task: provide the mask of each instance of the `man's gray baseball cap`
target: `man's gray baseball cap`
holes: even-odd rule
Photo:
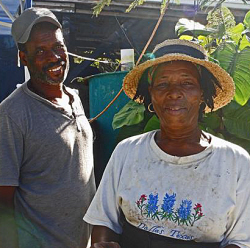
[[[32,29],[35,24],[42,22],[49,22],[62,29],[61,25],[54,14],[48,9],[44,8],[36,8],[32,7],[34,8],[29,8],[27,9],[13,22],[11,32],[16,44],[21,43],[26,43],[28,40]]]

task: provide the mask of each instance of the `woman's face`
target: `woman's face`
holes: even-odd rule
[[[170,62],[159,65],[154,73],[152,85],[149,88],[154,109],[160,120],[161,124],[170,127],[174,129],[187,128],[191,129],[197,127],[199,110],[202,97],[202,92],[199,81],[200,77],[197,68],[191,62],[181,61],[175,61],[170,63]]]

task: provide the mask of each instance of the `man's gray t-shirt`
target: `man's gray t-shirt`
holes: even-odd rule
[[[16,218],[18,225],[20,248],[71,248],[86,247],[90,232],[90,227],[82,220],[95,192],[95,187],[93,171],[93,142],[92,131],[83,110],[79,97],[71,90],[67,89],[73,96],[74,100],[72,104],[73,115],[68,114],[60,108],[30,91],[25,83],[17,89],[6,99],[0,105],[0,186],[17,186],[15,197]]]

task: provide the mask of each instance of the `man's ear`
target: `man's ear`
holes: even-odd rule
[[[20,60],[22,64],[22,65],[27,66],[27,56],[25,52],[21,51],[19,51],[19,54]]]

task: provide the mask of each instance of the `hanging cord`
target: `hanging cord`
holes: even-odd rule
[[[117,18],[117,16],[115,16],[115,18],[117,22],[125,37],[130,45],[135,51],[138,55],[140,53],[137,51],[128,37],[124,29]]]
[[[137,66],[145,53],[155,34],[165,14],[166,10],[168,7],[170,0],[168,0],[168,1],[160,16],[152,33],[150,37],[141,54],[138,60],[137,61],[135,66]],[[105,107],[103,111],[102,111],[97,115],[93,118],[89,120],[89,123],[91,123],[101,116],[103,113],[107,111],[107,110],[114,102],[119,96],[122,92],[123,90],[123,86],[111,102]]]

